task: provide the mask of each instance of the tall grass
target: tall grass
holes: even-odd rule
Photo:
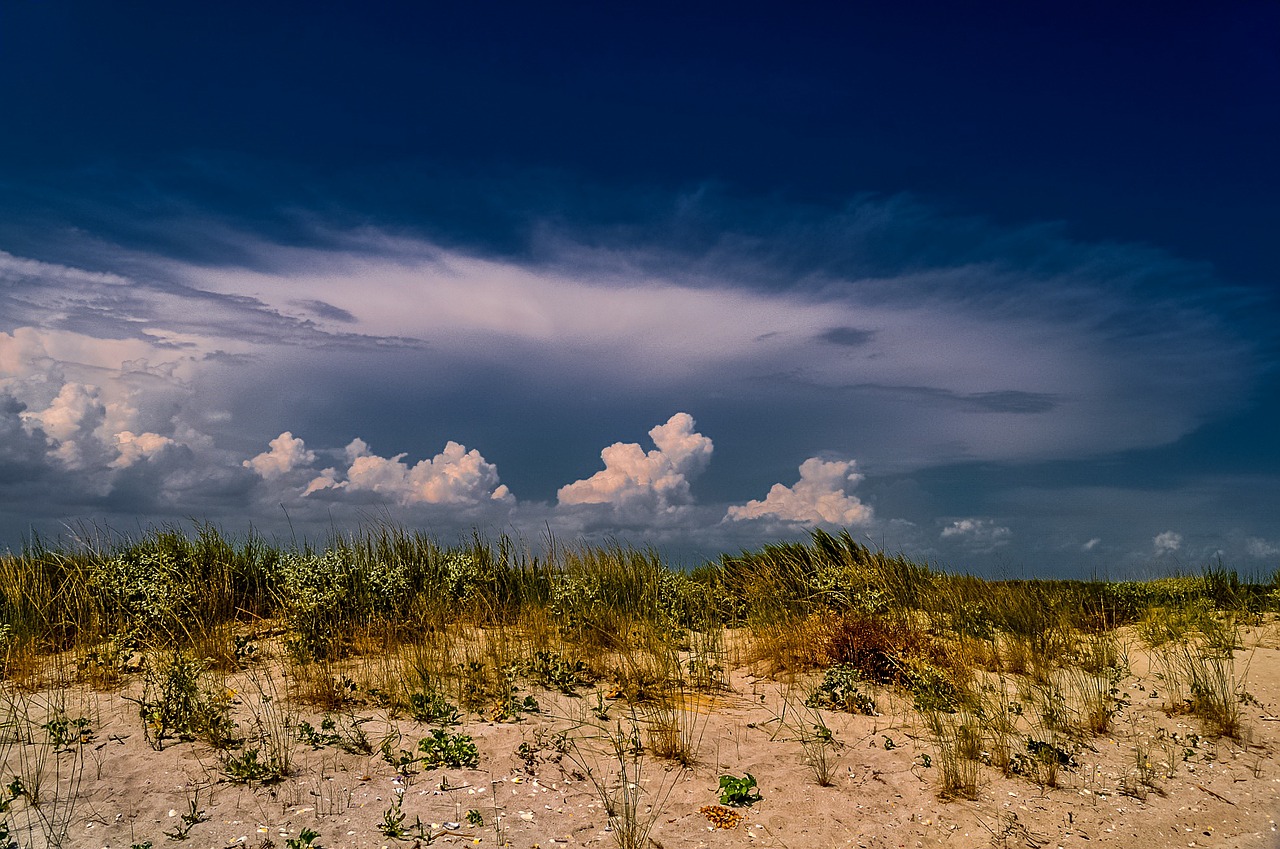
[[[0,555],[0,674],[13,692],[40,687],[44,668],[56,659],[91,686],[108,687],[181,658],[194,670],[244,673],[270,654],[287,665],[290,700],[342,711],[352,699],[377,703],[393,713],[440,723],[466,709],[499,721],[515,721],[530,707],[528,687],[571,693],[587,682],[626,702],[648,732],[650,753],[686,766],[697,760],[697,715],[686,706],[692,693],[726,686],[730,652],[776,676],[839,668],[841,692],[858,696],[858,683],[904,691],[938,745],[944,795],[973,793],[981,764],[1016,773],[1020,754],[1015,743],[1034,719],[1057,740],[1107,733],[1123,705],[1118,685],[1128,668],[1115,629],[1129,624],[1155,655],[1166,684],[1167,709],[1195,712],[1208,734],[1241,734],[1240,689],[1234,654],[1237,626],[1280,602],[1276,582],[1250,582],[1219,564],[1203,573],[1148,582],[989,580],[947,573],[860,544],[847,533],[814,532],[806,542],[781,543],[721,558],[688,572],[670,569],[653,549],[549,543],[536,551],[512,537],[473,535],[450,546],[419,532],[381,523],[319,543],[276,544],[255,534],[233,539],[210,525],[162,528],[131,537],[96,529],[55,545],[36,539],[16,554]],[[827,757],[834,750],[820,720],[798,733],[820,784],[830,778]],[[288,768],[288,751],[276,732],[284,725],[265,710],[255,716],[256,746]]]

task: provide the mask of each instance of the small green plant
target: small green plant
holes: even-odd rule
[[[722,775],[719,780],[719,798],[722,805],[741,807],[749,806],[764,799],[757,791],[757,780],[752,774],[746,773],[741,779],[731,775]]]
[[[282,780],[289,772],[287,767],[269,754],[264,757],[259,748],[247,748],[235,755],[228,754],[222,758],[223,771],[233,784],[247,784],[255,782],[267,784]]]
[[[48,734],[50,742],[56,749],[62,749],[70,747],[73,743],[82,744],[91,740],[93,735],[90,720],[85,717],[79,717],[73,720],[61,714],[43,724],[42,728]]]
[[[332,715],[324,715],[319,731],[307,721],[299,721],[295,727],[295,731],[298,741],[311,746],[314,751],[326,747],[334,747],[350,754],[372,754],[373,748],[366,734],[360,726],[369,720],[365,718],[350,718],[342,726]]]
[[[399,735],[392,735],[383,739],[379,749],[382,758],[395,769],[396,773],[400,775],[408,775],[416,771],[419,758],[415,753],[398,748]]]
[[[400,797],[398,793],[392,805],[385,811],[383,819],[377,826],[380,833],[386,837],[395,838],[407,837],[409,833],[404,824],[406,817],[400,806]]]
[[[319,833],[307,827],[303,827],[300,832],[298,837],[286,839],[285,843],[286,849],[324,849],[321,845],[315,842],[319,836]]]
[[[587,665],[581,661],[571,661],[562,654],[549,650],[539,650],[520,666],[521,671],[532,680],[545,687],[558,690],[566,694],[573,694],[577,687],[590,681],[591,677]]]
[[[189,810],[185,813],[181,814],[179,823],[174,829],[164,832],[164,836],[172,840],[179,841],[186,840],[190,835],[190,831],[196,825],[208,821],[210,816],[198,805],[198,792],[189,799]]]
[[[421,754],[421,761],[427,769],[442,767],[457,768],[475,768],[479,761],[478,751],[470,735],[464,734],[452,734],[442,729],[435,729],[430,736],[422,738],[418,745],[418,750]]]
[[[443,725],[454,725],[458,723],[461,717],[457,708],[438,692],[433,689],[425,689],[409,693],[408,704],[409,712],[413,719],[419,722]]]
[[[485,823],[483,815],[478,809],[471,809],[466,812],[465,818],[467,823],[471,826],[477,828],[482,828]]]

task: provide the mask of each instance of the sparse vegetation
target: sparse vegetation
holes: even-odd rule
[[[428,780],[423,771],[512,764],[532,780],[542,768],[593,783],[620,845],[643,845],[666,797],[637,783],[647,763],[677,773],[701,763],[742,770],[700,737],[715,700],[730,694],[730,674],[746,666],[762,680],[774,676],[785,703],[779,717],[818,786],[834,785],[847,723],[863,723],[862,744],[901,757],[943,797],[974,798],[988,780],[1023,781],[1048,789],[1073,781],[1096,737],[1109,736],[1132,753],[1120,791],[1146,794],[1174,776],[1186,750],[1201,758],[1213,739],[1249,749],[1248,659],[1239,635],[1280,603],[1276,582],[1249,582],[1224,569],[1148,582],[992,581],[946,573],[865,547],[848,535],[814,532],[807,542],[765,546],[684,572],[668,569],[655,553],[616,546],[525,550],[508,538],[473,538],[453,547],[393,527],[377,527],[318,546],[275,547],[256,537],[234,542],[206,525],[189,534],[167,529],[132,539],[108,537],[61,549],[35,543],[19,554],[0,556],[0,768],[14,779],[0,795],[0,849],[35,835],[54,846],[66,829],[88,753],[122,745],[126,735],[103,738],[98,716],[67,707],[65,694],[78,687],[132,703],[133,731],[157,750],[188,746],[211,779],[260,788],[297,774],[299,758],[362,757],[405,782]],[[521,723],[516,751],[488,752],[474,722]],[[753,775],[721,779],[721,804],[748,805],[760,798]],[[1136,730],[1133,715],[1154,710],[1196,730]],[[387,837],[414,833],[398,798],[380,826]],[[475,808],[442,819],[506,829],[497,802],[488,820]],[[1136,689],[1131,651],[1151,659],[1150,688]],[[185,834],[200,823],[195,809],[174,818],[171,832]],[[306,792],[339,807],[319,784]]]

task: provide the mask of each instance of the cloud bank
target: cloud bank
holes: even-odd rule
[[[0,254],[0,513],[9,525],[90,515],[241,517],[265,525],[280,507],[315,528],[386,505],[447,530],[483,523],[567,532],[654,531],[747,546],[815,525],[879,529],[905,515],[881,509],[879,482],[958,464],[1027,464],[1097,457],[1170,444],[1244,399],[1260,369],[1258,351],[1233,327],[1232,296],[1205,269],[1141,247],[1073,243],[1054,228],[1002,229],[979,221],[957,222],[896,199],[858,204],[827,219],[737,226],[703,219],[694,238],[644,240],[627,233],[567,233],[542,224],[519,256],[468,252],[402,233],[320,229],[291,246],[224,230],[229,259],[220,264],[95,244],[80,246],[93,268]],[[918,552],[992,553],[1026,544],[1009,509],[960,506],[894,525]],[[1121,535],[1102,527],[1082,530],[1058,546],[1078,553],[1178,551],[1155,527]],[[715,443],[682,411],[649,430],[652,446],[618,441],[600,451],[600,468],[573,481],[585,433],[603,434],[589,449],[675,410],[695,410]],[[1269,550],[1263,527],[1239,528],[1239,549],[1252,557]]]

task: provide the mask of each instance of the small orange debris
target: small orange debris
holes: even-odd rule
[[[700,812],[718,829],[732,829],[742,822],[745,818],[743,814],[720,805],[711,805],[700,808]]]

